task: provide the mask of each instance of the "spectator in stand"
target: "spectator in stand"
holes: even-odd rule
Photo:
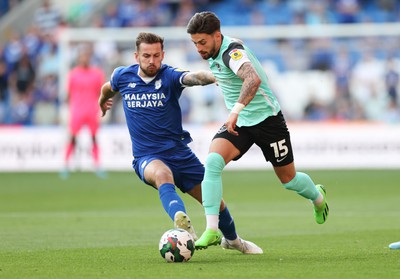
[[[50,0],[43,0],[41,6],[35,11],[34,18],[34,22],[38,27],[39,29],[43,34],[50,33],[50,34],[54,32],[62,21],[62,16],[60,12],[56,7],[52,5]]]
[[[329,111],[321,102],[316,99],[316,98],[312,97],[304,109],[304,114],[303,119],[307,121],[322,121],[326,120],[330,118]]]
[[[394,59],[392,57],[387,60],[386,67],[387,67],[385,75],[385,84],[387,92],[391,100],[394,104],[398,104],[398,89],[400,80],[400,76],[399,72],[396,67],[396,63]]]
[[[5,62],[1,57],[0,60],[0,125],[8,122],[6,118],[8,114],[8,101],[9,97],[8,92],[8,79],[7,66]]]
[[[135,19],[136,18],[134,17],[138,15],[139,7],[139,1],[127,0],[120,0],[118,4],[118,9],[117,7],[118,12],[118,16],[122,22],[122,27],[127,27],[131,21]]]
[[[355,23],[359,22],[360,20],[360,12],[362,8],[359,3],[358,0],[337,0],[336,5],[337,22],[342,24]]]
[[[46,38],[41,49],[38,60],[39,60],[38,69],[38,75],[40,78],[46,76],[50,74],[58,77],[60,62],[58,50],[58,45],[52,36],[46,34]]]
[[[352,104],[352,100],[350,94],[350,88],[351,76],[354,64],[346,47],[342,46],[335,55],[332,68],[335,80],[335,96],[334,100],[331,104],[331,109],[333,118],[340,121],[345,120],[356,120],[358,117],[356,111],[358,110],[351,108]]]
[[[42,46],[42,39],[38,28],[36,25],[32,24],[23,35],[21,41],[23,45],[26,50],[29,57],[33,65],[36,67],[39,53]]]
[[[371,84],[370,92],[370,96],[367,98],[363,108],[364,108],[364,112],[367,119],[367,120],[372,121],[383,121],[384,115],[387,110],[388,110],[390,101],[386,93],[382,91],[380,91],[378,87]]]
[[[137,5],[137,10],[135,15],[128,21],[124,24],[128,27],[145,27],[156,26],[163,22],[162,18],[169,13],[165,12],[160,12],[157,5],[154,5],[154,3],[147,1],[139,1]]]
[[[350,90],[349,88],[351,73],[353,66],[353,62],[352,62],[347,48],[343,47],[339,49],[338,53],[336,53],[335,58],[333,64],[333,72],[335,76],[335,80],[336,90],[335,94],[336,94],[335,99],[343,99],[350,100]]]
[[[305,18],[305,23],[309,25],[328,24],[330,24],[335,23],[335,19],[333,14],[332,13],[328,8],[328,4],[329,5],[326,1],[314,0],[308,6],[307,13],[306,11]]]
[[[18,3],[22,1],[23,0],[1,0],[0,3],[0,17],[4,15],[17,5]]]
[[[35,100],[38,102],[43,102],[52,104],[57,105],[58,103],[58,82],[57,77],[53,74],[49,73],[40,79],[38,83],[38,87],[35,93]],[[47,119],[48,122],[54,122],[50,119]]]
[[[329,38],[315,38],[310,41],[311,56],[310,54],[310,69],[315,70],[324,71],[331,70],[332,68],[334,57],[332,50],[332,40]]]
[[[379,87],[382,82],[382,79],[384,75],[384,70],[382,62],[376,58],[373,52],[373,49],[366,49],[362,54],[361,60],[356,63],[352,72],[351,91],[351,97],[353,102],[357,102],[364,109],[367,102],[372,97],[374,93]]]
[[[0,2],[0,17],[6,14],[9,10],[9,1],[7,0],[3,0],[1,1]]]
[[[7,71],[10,72],[21,58],[23,53],[23,49],[24,49],[23,45],[21,42],[21,37],[19,33],[15,31],[10,31],[8,41],[6,42],[3,50],[3,54],[5,61],[7,65]]]
[[[10,74],[9,80],[11,97],[11,102],[12,122],[18,124],[22,124],[27,125],[31,124],[31,120],[33,96],[34,86],[36,74],[36,70],[35,69],[30,61],[28,54],[25,52],[15,66]]]
[[[53,125],[58,124],[59,117],[59,93],[58,95],[59,87],[58,78],[53,74],[49,73],[44,76],[40,77],[37,82],[37,86],[34,95],[33,113],[32,118],[33,124],[38,125]]]
[[[11,73],[10,80],[12,87],[14,93],[19,96],[18,98],[26,99],[30,98],[33,91],[34,82],[36,73],[35,74],[35,69],[30,61],[28,54],[24,53],[21,58],[16,64],[14,68]]]
[[[181,2],[178,8],[177,13],[174,20],[173,21],[173,25],[178,26],[186,26],[187,23],[195,12],[196,12],[196,9],[194,4],[192,0],[190,1],[185,1]]]
[[[102,27],[109,28],[115,28],[122,27],[123,25],[123,20],[119,17],[118,12],[118,8],[113,2],[106,7],[106,9],[105,13],[102,17],[101,22]]]

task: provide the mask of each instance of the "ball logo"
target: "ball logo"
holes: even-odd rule
[[[159,251],[162,257],[167,262],[186,262],[190,260],[194,253],[195,249],[195,243],[193,238],[190,233],[182,229],[177,228],[171,229],[165,232],[162,236],[159,243]]]

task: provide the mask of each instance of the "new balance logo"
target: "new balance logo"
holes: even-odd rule
[[[133,88],[137,87],[136,86],[136,83],[132,83],[132,82],[128,84],[128,87]]]

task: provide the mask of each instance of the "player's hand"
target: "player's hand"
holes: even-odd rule
[[[236,136],[237,136],[240,134],[236,131],[235,130],[238,117],[238,114],[236,113],[230,113],[227,120],[225,124],[226,127],[228,132]]]
[[[106,114],[107,110],[111,109],[111,108],[113,104],[113,99],[111,98],[109,99],[107,99],[105,103],[100,106],[101,108],[102,113],[102,117],[104,117]]]

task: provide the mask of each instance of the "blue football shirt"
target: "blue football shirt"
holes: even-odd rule
[[[150,81],[144,81],[139,75],[139,65],[135,64],[130,66],[122,66],[115,69],[110,80],[112,90],[121,93],[124,112],[132,143],[133,156],[137,157],[155,154],[165,151],[183,143],[187,144],[192,140],[189,133],[182,128],[182,118],[179,100],[183,90],[182,78],[188,72],[163,64],[157,75]]]

